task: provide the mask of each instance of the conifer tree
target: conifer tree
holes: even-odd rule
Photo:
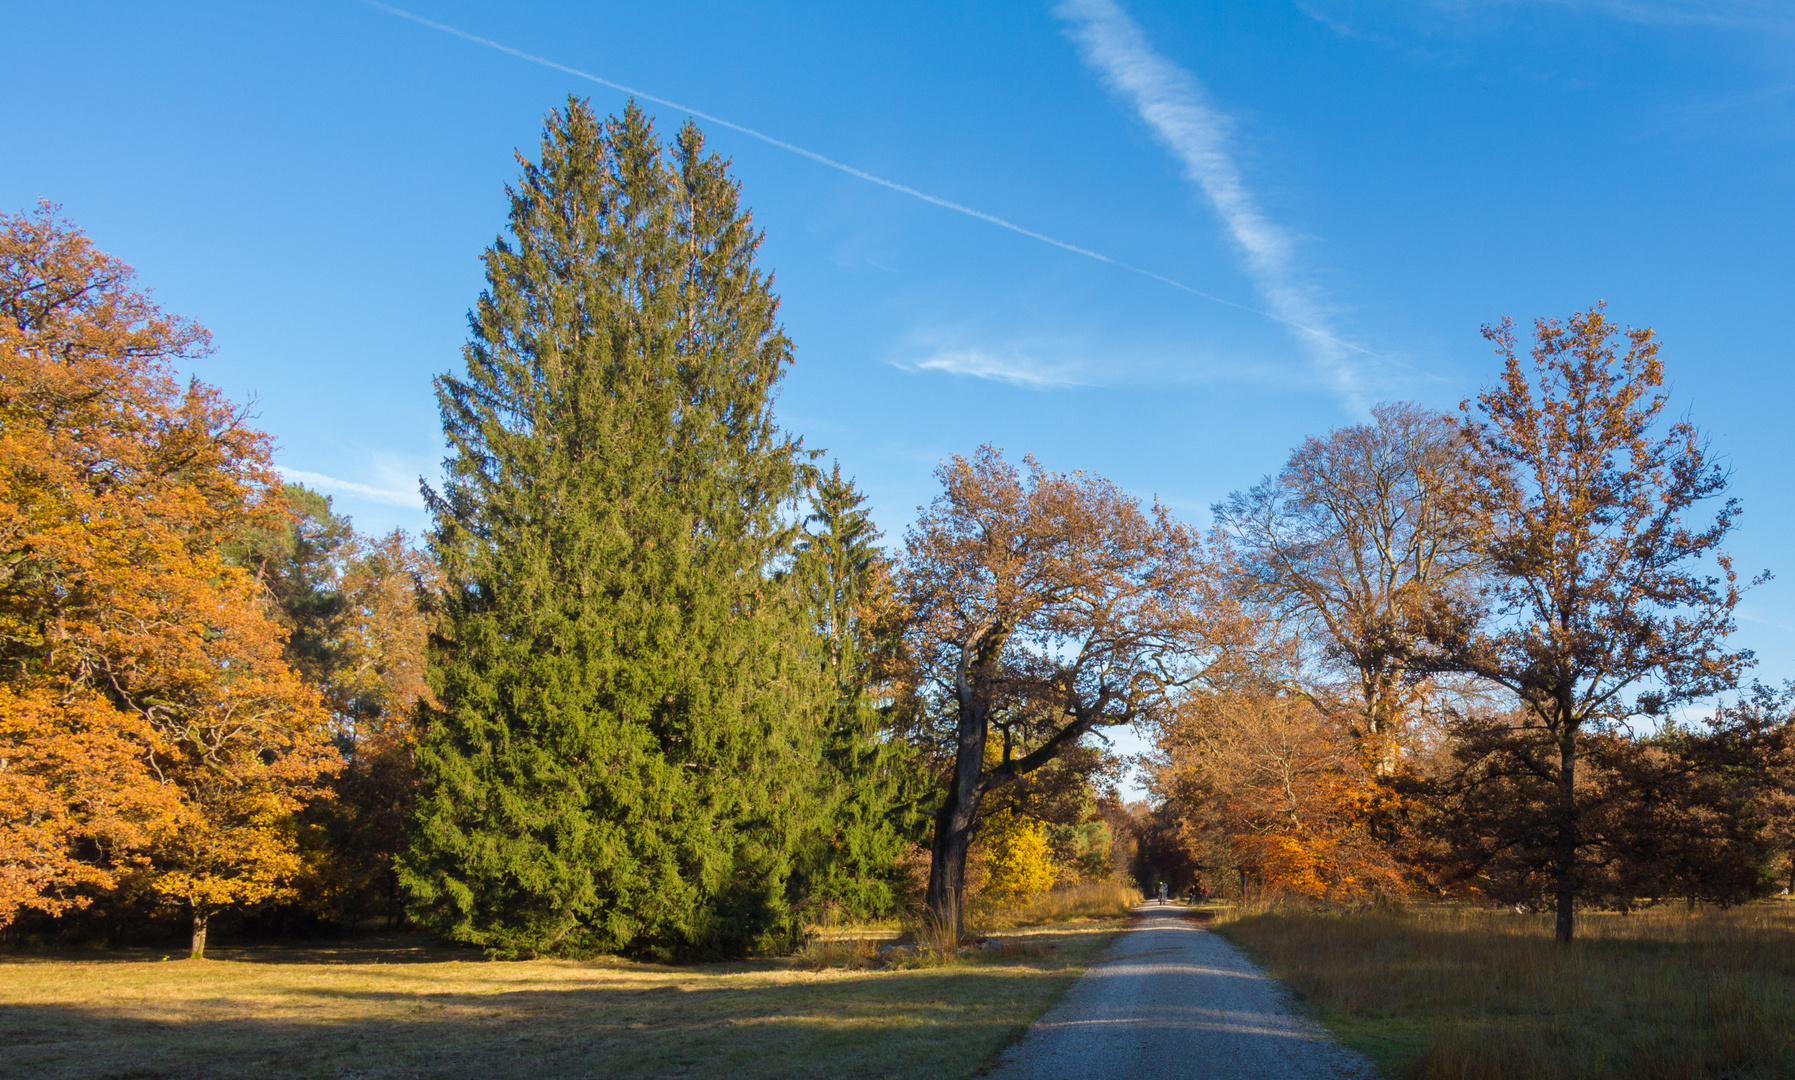
[[[893,735],[910,696],[904,693],[903,610],[897,597],[890,559],[879,546],[879,534],[862,495],[836,465],[828,474],[817,474],[808,494],[811,507],[794,571],[809,615],[831,703],[823,741],[825,797],[820,833],[808,848],[794,884],[813,905],[834,904],[858,919],[890,915],[898,904],[897,864],[906,846],[922,839],[928,819],[914,807],[927,792],[930,780],[910,744]]]
[[[743,952],[792,929],[787,886],[799,837],[813,831],[819,730],[827,701],[801,608],[786,576],[795,529],[786,513],[800,491],[800,447],[773,424],[771,396],[792,356],[768,276],[754,267],[760,240],[723,163],[689,122],[665,148],[638,107],[601,122],[584,101],[549,115],[537,163],[521,159],[522,181],[510,193],[510,233],[485,252],[487,286],[471,316],[465,375],[438,378],[438,395],[450,449],[442,492],[429,492],[445,607],[419,755],[424,787],[400,873],[421,921],[499,954],[625,949],[666,954]]]

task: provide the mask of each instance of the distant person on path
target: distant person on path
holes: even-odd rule
[[[1159,904],[1163,904],[1167,902],[1168,895],[1166,882],[1162,880],[1158,883],[1157,894],[1157,899]]]

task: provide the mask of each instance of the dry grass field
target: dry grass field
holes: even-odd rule
[[[1304,1000],[1347,1042],[1373,1056],[1388,1075],[1416,1080],[1677,1080],[1706,1077],[1746,1080],[1795,1077],[1795,903],[1764,903],[1730,910],[1662,908],[1629,914],[1580,914],[1577,941],[1563,949],[1552,940],[1551,917],[1449,907],[1328,916],[1284,909],[1223,914],[1217,928],[1247,949]]]
[[[740,1080],[779,1077],[966,1078],[1015,1038],[1061,994],[1111,937],[1121,920],[1062,913],[1061,921],[1004,935],[1000,952],[882,964],[875,954],[878,937],[845,929],[786,959],[677,967],[618,960],[487,962],[474,953],[419,948],[400,941],[364,948],[216,948],[215,958],[200,962],[124,953],[5,958],[0,969],[0,1076],[38,1080],[190,1078],[663,1077],[694,1075]]]

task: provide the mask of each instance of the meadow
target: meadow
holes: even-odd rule
[[[220,946],[199,962],[139,952],[17,956],[0,961],[0,1076],[39,1080],[279,1077],[419,1078],[480,1076],[645,1078],[670,1076],[955,1078],[971,1076],[1030,1025],[1078,977],[1121,925],[1121,913],[1138,892],[1090,889],[1039,899],[1006,915],[1015,924],[991,950],[941,956],[919,951],[882,957],[877,950],[902,936],[901,926],[833,927],[791,957],[677,967],[618,959],[493,962],[470,951],[428,947],[405,938],[326,948]]]
[[[1526,1077],[1536,1080],[1680,1080],[1714,1076],[1738,1080],[1795,1077],[1795,902],[1765,902],[1727,909],[1668,906],[1630,913],[1581,913],[1575,941],[1563,948],[1552,939],[1551,916],[1459,907],[1430,907],[1332,914],[1281,907],[1222,912],[1216,928],[1254,955],[1345,1042],[1370,1055],[1387,1075],[1412,1080],[1491,1080]]]

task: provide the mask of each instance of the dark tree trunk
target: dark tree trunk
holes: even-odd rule
[[[195,903],[192,908],[192,925],[190,958],[194,960],[203,960],[207,936],[207,929],[210,911],[206,908]]]
[[[972,837],[972,814],[964,811],[958,799],[950,797],[949,802],[936,812],[929,883],[925,904],[930,916],[941,926],[951,926],[954,938],[963,937],[964,877],[965,864]]]
[[[1559,818],[1554,866],[1556,882],[1556,940],[1566,944],[1572,941],[1574,932],[1575,868],[1579,837],[1577,805],[1575,792],[1576,748],[1576,727],[1567,722],[1560,737],[1561,769],[1559,778],[1560,792]]]
[[[982,782],[989,713],[963,676],[958,689],[959,723],[955,767],[945,801],[935,815],[929,885],[925,900],[927,912],[941,926],[951,926],[955,939],[963,935],[964,881],[967,854],[973,838],[978,804],[983,793]],[[989,643],[985,649],[996,652]]]

